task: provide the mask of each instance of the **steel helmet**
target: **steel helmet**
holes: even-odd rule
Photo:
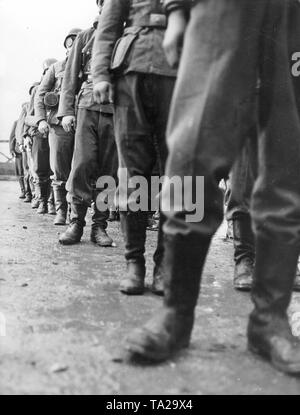
[[[64,47],[67,48],[67,40],[70,38],[76,38],[78,34],[83,30],[79,28],[73,28],[73,30],[72,28],[66,37],[64,41]]]
[[[57,62],[57,59],[53,58],[50,58],[46,59],[43,63],[43,72],[45,75],[45,72],[49,69],[51,65]]]
[[[39,83],[41,82],[34,82],[30,87],[29,91],[29,95],[31,95],[33,89],[41,84]]]
[[[97,29],[99,21],[99,15],[97,15],[94,19],[93,23],[93,27],[96,29]]]

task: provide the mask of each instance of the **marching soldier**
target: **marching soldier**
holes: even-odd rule
[[[194,322],[194,313],[200,288],[202,271],[212,237],[223,219],[223,195],[218,186],[220,179],[227,176],[244,142],[246,134],[256,117],[256,82],[258,73],[261,80],[259,123],[262,133],[259,142],[259,160],[258,177],[252,197],[252,215],[255,232],[256,259],[252,295],[255,307],[250,317],[248,329],[248,345],[250,350],[268,359],[275,368],[290,374],[300,374],[300,342],[292,334],[287,313],[292,293],[300,248],[300,115],[297,100],[299,93],[298,81],[292,75],[290,58],[293,51],[299,50],[300,32],[300,3],[296,0],[274,1],[262,0],[211,0],[205,1],[165,0],[169,24],[164,45],[170,64],[178,64],[183,38],[184,44],[168,129],[169,153],[167,176],[203,176],[205,183],[205,216],[201,223],[189,223],[186,219],[185,210],[164,212],[168,217],[165,227],[165,255],[166,263],[164,309],[143,328],[130,336],[128,347],[131,358],[141,357],[157,361],[163,361],[179,350],[188,347]]]
[[[122,293],[130,295],[139,295],[144,293],[144,283],[146,271],[144,254],[145,250],[146,230],[148,222],[148,211],[133,211],[130,206],[130,197],[134,190],[128,189],[128,182],[135,176],[142,176],[150,183],[151,175],[156,163],[160,166],[160,175],[164,175],[164,169],[167,153],[165,134],[170,102],[175,82],[176,71],[169,66],[164,55],[162,44],[167,22],[162,7],[162,0],[146,0],[142,2],[130,0],[111,0],[105,3],[94,45],[93,70],[94,94],[99,103],[115,102],[115,128],[120,167],[119,188],[119,203],[121,223],[125,241],[125,257],[127,264],[127,271],[120,288]],[[163,295],[162,246],[162,219],[161,217],[158,247],[154,255],[155,269],[154,267],[152,292]],[[121,177],[126,174],[127,178]]]
[[[67,216],[68,207],[66,197],[66,191],[65,186],[70,173],[74,144],[74,131],[66,132],[57,117],[57,113],[61,90],[67,59],[67,57],[62,61],[54,63],[49,69],[43,78],[35,96],[35,116],[39,132],[43,136],[49,135],[50,161],[50,166],[53,173],[52,180],[56,210],[56,216],[54,222],[55,225],[65,225]],[[67,56],[69,55],[75,40],[78,34],[82,30],[77,28],[71,30],[65,39],[64,45],[67,50]]]
[[[60,235],[59,242],[65,245],[75,244],[80,242],[83,232],[88,207],[92,204],[92,199],[96,200],[97,196],[103,189],[98,189],[94,192],[95,183],[100,176],[109,176],[116,177],[118,164],[113,127],[113,109],[111,105],[98,105],[93,98],[91,67],[92,48],[94,40],[94,35],[98,22],[98,15],[97,20],[91,28],[80,33],[76,40],[68,60],[62,87],[58,116],[61,120],[65,131],[69,132],[76,127],[74,152],[71,172],[67,184],[68,198],[71,208],[71,220],[67,231]],[[92,220],[91,242],[103,247],[112,246],[114,240],[106,233],[109,210],[103,211],[98,210],[96,202],[94,205],[94,213]],[[101,13],[103,1],[98,0],[97,4]],[[78,108],[76,117],[76,104]],[[78,98],[76,103],[77,93]]]

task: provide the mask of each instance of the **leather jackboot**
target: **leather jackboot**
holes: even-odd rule
[[[108,235],[106,230],[107,228],[107,222],[109,215],[109,210],[105,211],[99,211],[95,203],[93,206],[94,213],[92,219],[91,235],[90,236],[91,242],[92,242],[101,247],[111,247],[113,244],[113,239]]]
[[[52,215],[56,215],[55,201],[54,196],[54,192],[51,183],[49,185],[48,191],[48,195],[47,206],[48,214]]]
[[[144,284],[146,271],[144,254],[145,250],[146,231],[147,221],[147,212],[120,212],[121,226],[125,241],[125,256],[127,263],[127,268],[125,276],[122,281],[120,287],[121,292],[128,295],[142,295],[144,292]]]
[[[83,205],[75,204],[71,204],[71,219],[70,224],[65,232],[60,235],[59,242],[63,245],[72,245],[76,244],[80,242],[83,234],[83,230],[86,223],[85,218],[87,211],[87,206]]]
[[[158,362],[166,360],[173,356],[177,352],[189,346],[194,320],[194,312],[197,302],[200,289],[201,276],[203,267],[210,243],[210,238],[202,238],[191,236],[184,237],[180,235],[174,236],[169,235],[165,237],[165,252],[164,261],[165,265],[164,282],[164,287],[165,295],[163,308],[143,328],[135,330],[128,339],[127,344],[127,349],[131,360],[141,360],[145,362]]]
[[[25,191],[24,177],[19,177],[19,182],[21,193],[20,191],[19,199],[24,199],[26,198]]]
[[[55,187],[54,189],[54,193],[56,212],[56,216],[54,220],[54,225],[58,226],[62,226],[66,225],[67,214],[68,206],[66,198],[67,193],[64,187]]]
[[[48,213],[47,199],[48,195],[48,182],[40,182],[36,184],[37,197],[39,202],[39,205],[37,210],[37,214],[44,214]]]
[[[34,197],[31,202],[31,208],[34,209],[38,209],[39,205],[39,201],[37,197]]]
[[[164,266],[163,262],[164,252],[164,244],[163,225],[165,221],[165,217],[162,213],[159,216],[159,222],[158,237],[157,248],[154,255],[154,264],[153,280],[151,290],[155,295],[162,296],[164,295]]]
[[[120,286],[120,290],[123,294],[132,295],[140,295],[144,294],[144,284],[145,276],[146,272],[145,263],[132,260],[127,262],[126,274]]]
[[[264,238],[260,236],[256,242],[256,261],[253,284],[252,297],[255,307],[250,317],[248,328],[248,345],[250,350],[270,361],[275,368],[283,372],[296,375],[300,374],[300,343],[299,339],[293,336],[287,314],[287,310],[290,303],[296,272],[297,264],[299,253],[299,247],[281,242],[274,239]]]
[[[30,180],[29,176],[25,176],[23,180],[25,195],[24,203],[31,203],[32,199],[32,193],[30,185]]]
[[[254,236],[251,225],[251,219],[250,214],[243,214],[233,218],[233,230],[234,252],[235,267],[234,272],[234,289],[241,291],[250,291],[252,287],[252,283],[255,257],[255,247]]]

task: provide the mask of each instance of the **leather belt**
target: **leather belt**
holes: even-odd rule
[[[127,27],[133,26],[140,27],[152,27],[161,28],[165,29],[167,26],[167,19],[166,15],[162,14],[157,14],[153,13],[148,16],[148,18],[137,20],[139,19],[134,20],[128,24],[127,23]]]

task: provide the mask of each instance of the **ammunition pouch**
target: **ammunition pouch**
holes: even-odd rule
[[[59,93],[55,92],[49,92],[45,94],[44,101],[44,105],[49,109],[54,109],[58,107],[59,103],[60,96]]]
[[[111,71],[115,72],[115,73],[122,70],[124,66],[127,57],[135,40],[136,40],[139,34],[143,27],[130,27],[125,29],[123,35],[116,43],[113,52],[111,62]]]
[[[164,14],[156,13],[152,13],[142,18],[138,18],[127,21],[125,29],[123,35],[116,43],[113,52],[111,61],[111,65],[110,70],[116,74],[122,71],[126,65],[126,60],[131,49],[135,41],[138,37],[141,31],[146,28],[160,29],[165,30],[167,26],[167,18]]]

